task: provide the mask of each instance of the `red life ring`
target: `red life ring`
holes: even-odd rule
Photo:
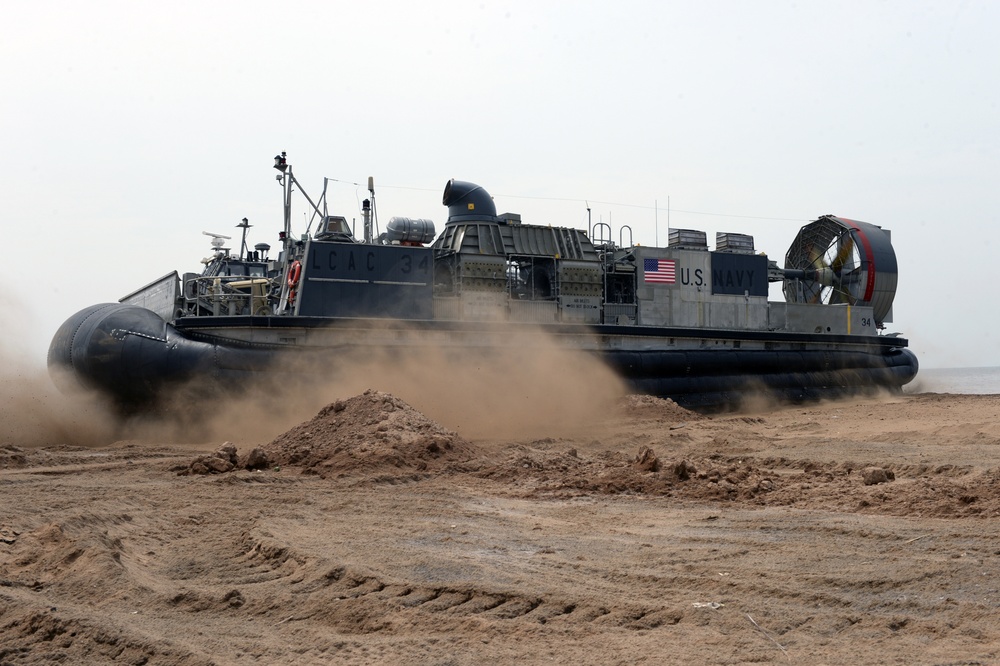
[[[287,286],[294,289],[298,284],[301,274],[301,262],[297,260],[291,264],[287,279]]]
[[[297,294],[296,288],[300,280],[302,267],[300,261],[296,260],[290,266],[286,282],[289,289],[288,303],[291,305],[295,302]]]

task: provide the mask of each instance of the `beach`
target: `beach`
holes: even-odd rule
[[[389,393],[367,391],[333,403],[260,446],[233,440],[231,449],[212,455],[223,445],[127,440],[99,446],[0,446],[0,664],[305,664],[338,663],[463,664],[486,663],[993,663],[1000,659],[1000,536],[993,527],[1000,511],[1000,395],[886,395],[809,405],[767,406],[705,417],[658,398],[627,396],[612,411],[545,437],[465,438]],[[265,462],[245,469],[254,447]]]

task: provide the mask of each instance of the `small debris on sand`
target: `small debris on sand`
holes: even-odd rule
[[[271,466],[270,458],[264,450],[260,448],[254,448],[248,455],[244,463],[244,467],[249,470],[254,470],[265,469]]]
[[[891,470],[879,467],[867,467],[862,472],[863,481],[865,485],[875,485],[889,482],[895,480],[895,473]]]
[[[219,474],[229,472],[236,468],[238,464],[237,448],[230,442],[225,442],[217,451],[211,454],[201,456],[192,461],[188,468],[179,471],[177,475],[192,475]]]
[[[634,463],[635,467],[641,470],[649,472],[658,472],[661,467],[660,461],[653,451],[648,447],[643,447],[639,452]]]

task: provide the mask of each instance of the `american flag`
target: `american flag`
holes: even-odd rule
[[[675,269],[675,261],[666,259],[654,259],[646,258],[644,261],[644,280],[648,283],[657,283],[674,284],[676,272]]]

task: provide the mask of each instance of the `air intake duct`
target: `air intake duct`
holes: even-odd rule
[[[443,204],[448,207],[448,218],[446,224],[462,222],[497,222],[496,208],[492,198],[484,188],[476,184],[452,179],[446,185],[443,195]]]

